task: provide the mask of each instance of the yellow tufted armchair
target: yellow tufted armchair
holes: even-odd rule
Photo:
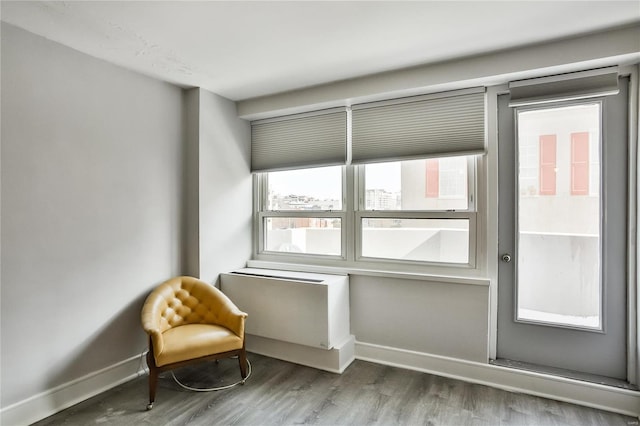
[[[244,380],[247,375],[247,364],[244,340],[244,327],[247,314],[239,310],[228,297],[212,285],[192,277],[183,276],[170,279],[159,286],[148,296],[143,306],[141,317],[143,328],[149,336],[149,350],[147,354],[147,363],[149,367],[149,402],[148,409],[152,408],[155,398],[158,374],[163,371],[183,366],[195,362],[238,356],[241,375]]]

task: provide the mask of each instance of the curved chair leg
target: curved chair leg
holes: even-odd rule
[[[153,408],[153,404],[155,400],[156,389],[157,385],[158,373],[152,353],[150,350],[147,354],[147,362],[149,369],[149,403],[147,406],[147,410],[151,410]]]
[[[240,369],[241,371],[241,375],[242,379],[245,379],[246,379],[247,375],[247,360],[245,348],[243,347],[238,356]],[[244,384],[244,380],[243,381]]]

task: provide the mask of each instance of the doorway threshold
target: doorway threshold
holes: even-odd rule
[[[624,389],[636,391],[640,390],[638,386],[630,383],[624,380],[586,373],[570,370],[518,361],[503,358],[499,358],[494,360],[490,360],[490,364],[498,366],[528,371],[555,376],[588,382]]]

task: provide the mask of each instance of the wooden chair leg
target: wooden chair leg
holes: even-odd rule
[[[155,361],[150,350],[147,354],[147,364],[149,368],[149,403],[147,406],[147,410],[152,409],[155,398],[157,384],[158,374],[157,368],[155,364]]]
[[[247,361],[245,348],[243,347],[238,356],[240,369],[241,371],[241,376],[243,380],[247,377]]]

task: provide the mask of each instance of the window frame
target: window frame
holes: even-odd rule
[[[476,212],[476,198],[478,174],[478,166],[477,155],[456,155],[467,157],[467,209],[443,209],[421,210],[395,210],[395,211],[408,213],[431,212]],[[380,210],[366,209],[365,195],[366,191],[365,172],[366,164],[354,165],[358,178],[356,185],[356,191],[359,195],[355,211],[364,211],[368,212],[383,211],[387,212],[392,210]],[[388,162],[396,162],[404,160],[391,160]],[[454,199],[454,198],[446,196],[444,199]],[[443,158],[448,157],[435,157],[432,159]],[[453,155],[448,158],[457,156]],[[438,182],[439,186],[440,189],[440,182]]]
[[[307,259],[319,259],[346,260],[346,234],[345,230],[347,222],[347,212],[345,207],[347,199],[347,194],[346,171],[345,166],[341,166],[341,173],[342,209],[338,210],[268,210],[268,172],[254,174],[254,226],[257,230],[254,234],[256,238],[256,254],[263,254],[280,257],[287,257]],[[267,218],[279,218],[277,217],[296,218],[337,218],[341,220],[341,253],[339,256],[331,255],[304,253],[281,252],[268,250],[265,249],[266,235],[267,230],[264,225]]]
[[[366,164],[357,165],[355,166],[358,177],[355,190],[358,195],[356,207],[354,212],[355,252],[355,262],[372,262],[384,264],[418,265],[441,266],[449,268],[476,268],[476,262],[477,222],[476,193],[478,177],[477,156],[469,155],[467,159],[467,209],[433,210],[376,210],[366,209],[365,196],[366,192],[365,171]],[[362,241],[363,233],[362,222],[363,218],[414,219],[467,219],[469,223],[469,238],[468,263],[435,262],[369,257],[362,255]]]
[[[477,269],[477,242],[479,237],[477,204],[476,200],[477,189],[480,178],[478,174],[479,155],[469,155],[467,162],[467,209],[461,210],[367,210],[365,204],[365,164],[342,166],[342,210],[267,210],[268,202],[268,172],[254,174],[254,248],[253,259],[269,261],[311,264],[322,266],[351,267],[388,270],[392,269],[419,270],[426,268],[442,268],[446,270]],[[469,227],[468,263],[437,262],[370,257],[362,256],[362,218],[423,219],[468,219]],[[265,220],[274,217],[315,218],[339,218],[341,222],[341,256],[271,251],[265,250],[266,236]]]
[[[476,243],[477,233],[476,212],[462,211],[454,212],[432,211],[359,211],[355,213],[355,220],[356,226],[354,226],[356,235],[355,241],[356,261],[372,262],[383,264],[420,265],[440,266],[450,268],[475,268],[476,264]],[[362,219],[366,218],[377,219],[442,219],[446,220],[457,219],[468,219],[469,227],[468,262],[464,263],[409,260],[390,258],[383,258],[362,256],[362,242],[363,234]]]

